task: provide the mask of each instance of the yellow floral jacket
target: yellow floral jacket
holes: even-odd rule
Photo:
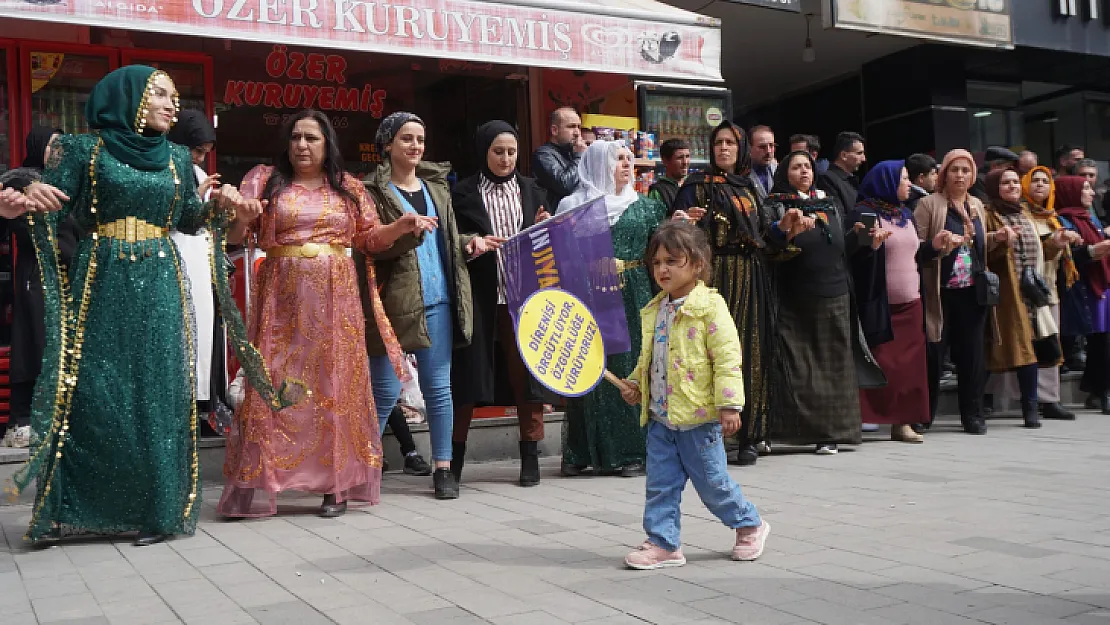
[[[699,281],[679,309],[673,323],[668,340],[668,384],[669,398],[668,419],[673,425],[681,427],[700,425],[718,420],[717,408],[728,406],[741,406],[745,403],[742,369],[742,350],[735,324],[726,302],[717,292]],[[642,349],[637,366],[628,378],[638,383],[641,394],[641,426],[645,426],[649,419],[651,362],[657,316],[661,303],[667,296],[666,292],[658,294],[641,312]]]

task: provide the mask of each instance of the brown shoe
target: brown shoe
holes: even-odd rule
[[[924,437],[913,430],[910,425],[893,425],[891,431],[891,440],[910,443],[924,443]]]

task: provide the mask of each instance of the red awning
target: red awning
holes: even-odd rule
[[[721,36],[719,20],[694,14],[653,0],[515,0],[503,3],[468,0],[409,0],[405,4],[365,0],[68,0],[54,4],[25,0],[0,0],[0,16],[95,26],[264,42],[476,61],[629,74],[639,76],[720,81]]]

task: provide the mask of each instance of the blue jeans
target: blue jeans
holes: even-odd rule
[[[453,348],[453,315],[450,305],[440,304],[424,310],[431,347],[413,352],[416,358],[419,382],[425,403],[433,457],[434,461],[450,461],[452,457],[451,445],[453,422],[453,406],[451,390],[451,360]],[[370,357],[370,367],[373,394],[381,432],[385,431],[389,416],[400,395],[401,385],[387,356]]]
[[[646,504],[643,521],[644,528],[651,543],[668,551],[675,551],[680,547],[681,499],[687,480],[691,480],[704,505],[727,526],[734,529],[745,527],[758,527],[762,523],[755,505],[745,499],[738,484],[732,479],[727,470],[727,461],[720,422],[708,423],[690,430],[676,432],[653,420],[647,426],[647,457]]]

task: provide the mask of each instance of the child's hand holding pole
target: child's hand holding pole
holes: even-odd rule
[[[629,404],[634,406],[639,404],[641,400],[641,393],[637,382],[630,380],[624,380],[607,370],[604,373],[604,378],[616,387],[620,392],[622,398]]]

